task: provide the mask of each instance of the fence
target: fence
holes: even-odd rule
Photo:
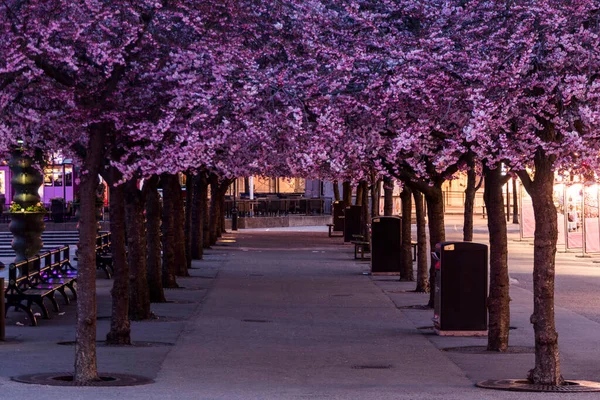
[[[239,217],[261,217],[295,215],[318,215],[331,214],[332,206],[332,198],[258,198],[253,200],[244,199],[236,200],[236,205]],[[225,214],[227,218],[231,217],[231,212],[233,208],[233,200],[225,199]]]

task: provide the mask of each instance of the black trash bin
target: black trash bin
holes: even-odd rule
[[[57,223],[60,223],[64,222],[65,203],[63,198],[54,198],[52,199],[51,200],[51,212],[52,220]]]
[[[402,264],[401,231],[401,217],[397,216],[384,216],[372,218],[371,231],[371,273],[382,275],[399,275]]]
[[[344,211],[344,242],[349,242],[354,240],[353,235],[361,235],[361,216],[362,206],[358,206],[352,205],[353,206],[346,207]]]
[[[434,301],[434,327],[437,334],[451,336],[482,336],[487,335],[487,312],[486,301],[488,294],[488,245],[468,242],[444,242],[436,245],[436,250],[432,255],[436,260],[435,292]]]
[[[344,215],[345,203],[340,201],[335,201],[333,204],[333,231],[340,232],[344,232]]]

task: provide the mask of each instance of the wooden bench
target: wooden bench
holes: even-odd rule
[[[77,270],[70,264],[70,251],[69,246],[64,246],[40,255],[40,258],[44,260],[45,265],[41,272],[40,278],[41,278],[43,285],[52,285],[63,297],[65,304],[70,304],[71,300],[67,294],[66,289],[70,291],[73,300],[77,300],[77,294],[75,288]]]
[[[334,224],[327,224],[328,230],[328,236],[331,237],[344,237],[343,232],[341,232],[341,235],[334,235],[333,233],[337,231],[334,231]]]
[[[359,259],[358,255],[360,254],[360,259],[368,259],[370,258],[365,258],[365,254],[370,252],[370,242],[366,241],[358,240],[354,240],[350,242],[355,246],[354,249],[354,259]]]
[[[44,319],[49,319],[50,315],[43,300],[48,299],[52,304],[54,311],[59,312],[59,307],[55,297],[56,292],[61,293],[67,305],[71,301],[65,290],[70,290],[74,300],[77,296],[74,286],[76,281],[75,274],[76,270],[71,266],[69,256],[69,247],[65,246],[58,249],[15,263],[11,263],[9,267],[9,282],[5,294],[6,299],[5,312],[11,308],[24,310],[27,314],[33,326],[37,326],[37,319],[31,307],[35,303],[41,310],[41,314]]]
[[[97,269],[101,269],[106,274],[106,278],[110,279],[114,271],[112,259],[111,246],[111,233],[105,233],[97,236],[96,239],[96,265]]]

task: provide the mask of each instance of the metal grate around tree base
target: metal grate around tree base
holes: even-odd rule
[[[58,386],[82,386],[103,387],[126,386],[132,386],[145,385],[155,382],[151,379],[146,377],[135,375],[115,373],[104,374],[100,374],[100,380],[82,383],[74,382],[72,373],[63,372],[57,373],[43,373],[18,376],[10,378],[14,381],[22,383],[43,385]]]
[[[532,354],[536,351],[534,347],[520,346],[509,346],[504,352],[487,350],[487,346],[462,346],[458,347],[453,347],[443,348],[440,350],[447,352],[451,352],[469,354],[500,354]]]
[[[397,309],[414,310],[433,310],[433,308],[428,306],[429,305],[408,305],[404,306],[397,306]]]
[[[272,323],[273,321],[265,319],[243,319],[240,321],[244,322],[255,323]]]
[[[104,341],[96,341],[97,346],[116,348],[138,348],[161,347],[165,347],[174,346],[174,343],[168,342],[143,341],[133,341],[129,344],[109,344]],[[75,345],[77,343],[74,341],[63,341],[61,342],[57,342],[58,345],[69,346]]]
[[[365,365],[354,365],[350,368],[355,369],[363,370],[368,369],[392,369],[394,365],[388,364],[367,364]]]
[[[571,380],[567,381],[562,385],[553,385],[535,384],[531,383],[527,380],[509,379],[505,379],[501,380],[490,380],[479,382],[475,385],[481,388],[512,391],[533,392],[600,392],[600,382]]]

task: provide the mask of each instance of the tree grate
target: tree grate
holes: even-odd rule
[[[242,322],[257,323],[269,323],[273,322],[273,321],[265,319],[242,319]]]
[[[375,369],[379,370],[384,369],[392,369],[394,365],[388,364],[368,364],[364,365],[355,365],[350,368],[355,369],[364,370],[369,369]]]
[[[165,347],[174,346],[174,343],[166,342],[144,341],[132,341],[130,345],[121,344],[123,345],[108,344],[104,341],[95,341],[98,347],[123,348],[138,348],[161,347]],[[63,341],[61,342],[57,342],[58,345],[69,346],[75,345],[77,343],[74,341]]]
[[[24,375],[10,378],[14,381],[22,383],[43,385],[56,386],[78,386],[101,387],[128,386],[133,386],[149,384],[154,382],[152,379],[136,375],[113,373],[100,375],[100,380],[81,383],[73,381],[73,377],[72,373],[62,372],[60,373],[44,373]]]
[[[488,380],[477,383],[476,386],[481,388],[490,389],[529,392],[600,392],[600,382],[584,381],[567,381],[562,385],[555,385],[535,384],[531,383],[527,380],[505,379],[503,380]]]
[[[428,306],[429,305],[409,305],[405,306],[397,306],[398,309],[413,310],[433,310],[433,308]]]
[[[502,352],[498,351],[493,351],[487,350],[487,346],[463,346],[459,347],[455,347],[441,348],[442,351],[459,353],[468,354],[500,354],[498,355],[507,354],[531,354],[535,353],[535,348],[526,346],[509,346],[506,351]]]

